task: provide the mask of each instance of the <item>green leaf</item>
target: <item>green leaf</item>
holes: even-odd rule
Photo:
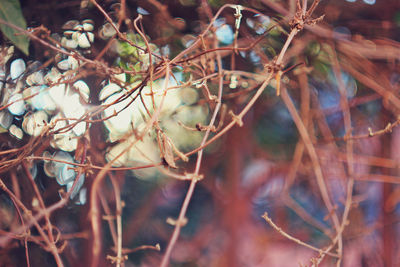
[[[26,29],[26,22],[23,16],[20,5],[19,0],[0,0],[0,19],[1,19],[7,22],[15,25],[23,29]],[[29,50],[29,38],[25,35],[14,29],[10,27],[0,23],[0,29],[8,39],[24,53],[28,56]]]

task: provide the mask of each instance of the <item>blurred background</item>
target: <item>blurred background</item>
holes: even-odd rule
[[[50,207],[73,188],[68,204],[51,213],[50,219],[60,243],[67,242],[60,255],[65,266],[90,266],[93,245],[89,195],[101,169],[90,167],[111,164],[114,170],[108,172],[97,193],[101,219],[101,251],[98,266],[116,265],[107,256],[116,254],[116,207],[119,197],[122,202],[122,253],[128,256],[122,266],[158,266],[175,227],[165,220],[178,217],[190,183],[169,177],[161,169],[169,169],[178,173],[193,172],[197,156],[193,152],[188,161],[176,160],[176,170],[168,162],[159,141],[164,135],[184,154],[199,148],[204,132],[197,130],[208,123],[217,104],[209,96],[218,94],[218,71],[223,72],[222,108],[215,125],[217,132],[233,120],[228,111],[239,114],[268,75],[268,68],[279,54],[290,31],[289,22],[296,10],[296,0],[212,1],[193,0],[97,1],[110,18],[137,48],[117,36],[109,21],[91,1],[66,1],[20,0],[21,9],[27,25],[36,36],[68,51],[76,51],[84,57],[124,71],[119,75],[73,56],[68,56],[35,41],[30,41],[29,56],[17,50],[9,51],[10,41],[2,35],[0,134],[0,179],[29,209],[38,212],[32,199],[35,193],[29,177],[33,178],[46,207]],[[331,253],[342,255],[340,266],[399,266],[399,163],[400,139],[399,121],[400,99],[400,4],[398,0],[324,0],[319,3],[311,18],[326,17],[315,26],[307,27],[295,37],[284,57],[280,82],[276,76],[243,119],[243,127],[236,126],[206,148],[200,171],[204,179],[198,182],[187,211],[187,221],[172,252],[169,266],[336,266],[339,258],[318,252],[285,237],[262,217],[265,212],[276,225],[291,236],[316,248],[325,249],[334,243]],[[23,238],[17,234],[21,226],[20,218],[8,194],[2,191],[0,195],[1,236],[14,234],[11,239],[0,239],[0,266],[57,266],[54,258],[39,238],[28,240],[29,256],[27,260]],[[194,43],[204,31],[202,43],[196,46],[171,68],[171,78],[165,82],[165,73],[157,72],[166,58],[172,59]],[[138,137],[162,100],[162,90],[166,83],[170,88],[160,111],[159,124],[142,139]],[[236,30],[235,8],[227,7],[213,21],[213,17],[224,4],[242,5],[240,27]],[[146,37],[147,43],[134,27],[132,21],[142,15],[139,27]],[[221,67],[213,50],[217,47],[232,47],[219,51]],[[77,164],[87,164],[84,170],[70,169]],[[156,76],[147,78],[152,65]],[[38,230],[32,227],[30,235],[39,236]],[[234,52],[232,46],[250,48]],[[148,45],[153,53],[151,57],[146,49]],[[53,121],[54,129],[46,130]],[[340,225],[335,225],[335,215]]]

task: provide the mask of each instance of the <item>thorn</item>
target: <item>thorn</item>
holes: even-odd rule
[[[205,176],[193,173],[185,173],[185,175],[188,179],[189,180],[194,180],[199,181],[203,179],[204,177]]]
[[[368,128],[369,136],[372,137],[374,136],[374,134],[371,128],[369,126]]]
[[[183,220],[176,219],[178,220],[173,219],[170,217],[168,217],[166,221],[169,224],[173,226],[178,225],[182,227],[186,225],[188,221],[188,219],[186,218],[181,219]]]
[[[232,111],[229,111],[229,113],[232,117],[232,120],[240,127],[244,126],[243,125],[243,122],[241,118],[233,113]]]
[[[282,71],[278,71],[276,74],[275,78],[276,82],[276,95],[279,96],[280,96],[280,85],[281,77],[283,73]]]

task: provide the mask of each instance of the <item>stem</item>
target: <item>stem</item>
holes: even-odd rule
[[[179,236],[182,225],[181,222],[184,221],[187,209],[193,194],[198,179],[192,179],[188,190],[185,197],[175,228],[167,247],[166,252],[164,255],[160,266],[164,267],[168,266],[169,261],[172,250],[176,243]],[[217,59],[219,74],[219,82],[218,101],[207,129],[203,138],[200,146],[204,146],[209,135],[212,127],[214,124],[222,103],[223,83],[222,66],[221,57],[217,52]],[[198,176],[200,170],[203,153],[203,148],[198,153],[194,174],[194,176]]]

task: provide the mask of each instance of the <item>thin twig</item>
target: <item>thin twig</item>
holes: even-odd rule
[[[164,267],[168,266],[169,261],[172,250],[179,236],[182,225],[183,224],[179,223],[184,221],[187,209],[193,194],[198,179],[192,179],[188,190],[181,208],[179,216],[172,235],[167,247],[166,251],[163,257],[161,262],[160,267]],[[219,73],[219,84],[218,97],[217,104],[215,108],[209,124],[206,131],[201,143],[200,146],[204,146],[206,142],[211,131],[211,129],[214,124],[222,103],[223,84],[222,65],[220,56],[217,53],[217,61]],[[203,149],[199,150],[197,159],[194,174],[193,172],[193,177],[199,176],[199,172],[200,170],[203,153]]]
[[[316,251],[321,254],[326,254],[333,257],[340,257],[338,256],[340,255],[329,252],[324,252],[324,250],[317,248],[302,241],[298,239],[293,237],[284,231],[273,222],[271,218],[269,218],[268,213],[265,212],[262,216],[262,218],[264,218],[268,224],[272,226],[276,231],[288,239],[292,241],[296,242],[296,243],[313,250]]]

